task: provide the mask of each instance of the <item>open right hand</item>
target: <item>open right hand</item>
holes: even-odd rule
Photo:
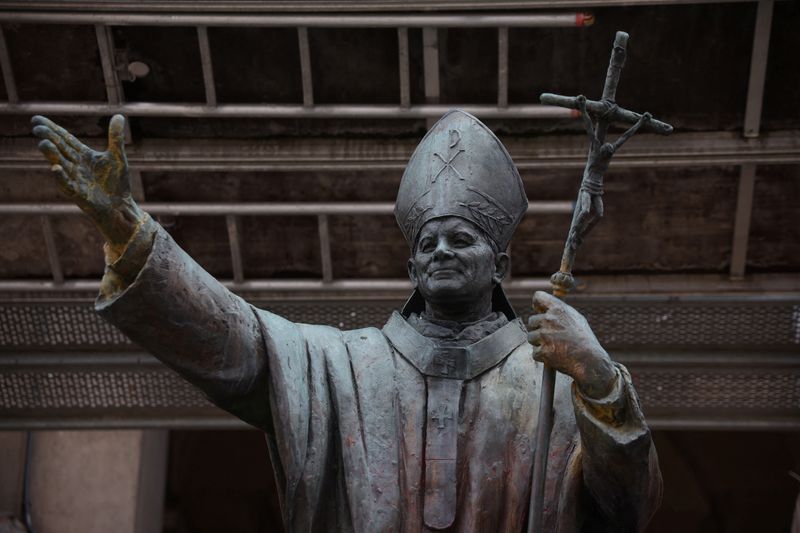
[[[51,164],[61,190],[69,197],[90,217],[109,243],[114,247],[124,246],[130,238],[143,214],[131,197],[129,170],[124,148],[124,128],[125,120],[122,115],[115,115],[111,120],[108,134],[109,144],[106,152],[97,152],[82,143],[66,130],[43,116],[32,117],[33,132],[41,141],[38,146],[46,158]]]

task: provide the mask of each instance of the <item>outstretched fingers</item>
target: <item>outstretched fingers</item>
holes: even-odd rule
[[[63,173],[64,180],[71,181],[70,177],[74,168],[74,164],[65,158],[54,144],[50,140],[46,139],[38,143],[38,147],[45,157],[52,165],[51,169],[61,177]]]
[[[79,161],[79,155],[74,148],[67,144],[63,137],[59,136],[58,134],[48,127],[43,125],[38,125],[33,128],[34,135],[40,139],[49,141],[56,147],[60,154],[68,160],[74,163]]]
[[[82,143],[75,137],[65,129],[55,123],[46,117],[39,115],[34,115],[31,120],[35,130],[37,126],[45,126],[54,132],[65,141],[64,142],[74,150],[79,153],[90,148]]]

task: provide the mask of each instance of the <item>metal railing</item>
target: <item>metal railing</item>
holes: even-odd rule
[[[381,215],[388,216],[393,214],[394,204],[389,202],[310,202],[304,203],[281,202],[277,203],[196,203],[186,204],[164,203],[144,203],[140,206],[152,215],[191,216],[225,216],[228,235],[234,285],[254,289],[277,288],[282,286],[289,290],[313,290],[334,283],[330,242],[329,215],[348,215],[352,216]],[[246,283],[243,266],[239,222],[240,216],[315,216],[317,220],[321,262],[322,284],[315,281],[270,283],[267,279]],[[54,284],[63,286],[64,280],[50,217],[54,215],[80,215],[80,209],[73,204],[49,203],[17,203],[13,204],[0,204],[0,215],[19,215],[40,216],[44,238]],[[356,289],[362,287],[366,290],[391,290],[403,286],[410,286],[406,280],[343,280],[330,288],[338,290]],[[534,201],[529,203],[527,214],[571,214],[573,207],[573,202],[549,201]],[[14,284],[10,286],[22,290],[50,287],[50,283],[38,282],[27,282],[23,285]],[[536,281],[536,288],[542,288],[541,280]]]
[[[437,118],[452,107],[462,107],[484,118],[569,118],[575,114],[570,110],[539,105],[508,105],[508,27],[582,27],[592,23],[593,16],[580,12],[545,14],[475,14],[365,15],[189,14],[75,12],[47,13],[31,11],[0,11],[0,22],[62,24],[94,24],[107,94],[107,102],[20,102],[16,90],[13,69],[2,32],[0,32],[0,63],[9,97],[7,103],[0,103],[0,114],[48,114],[105,115],[120,113],[132,116],[346,118]],[[297,32],[302,84],[302,105],[269,104],[219,104],[216,93],[208,27],[295,27]],[[397,28],[400,98],[398,105],[315,105],[308,28]],[[116,69],[113,38],[109,27],[127,25],[170,26],[196,26],[206,100],[205,104],[127,103]],[[498,28],[498,100],[496,105],[437,106],[439,96],[437,27]],[[424,66],[426,105],[411,105],[410,90],[408,28],[422,28],[425,43]]]
[[[20,102],[10,58],[3,33],[0,28],[0,61],[9,102],[0,104],[0,113],[40,113],[89,115],[123,113],[134,116],[226,117],[405,118],[435,118],[450,108],[439,104],[439,76],[437,27],[496,27],[498,43],[497,105],[462,106],[485,118],[565,118],[573,116],[573,111],[536,105],[508,105],[508,27],[579,27],[592,23],[592,17],[581,12],[553,14],[525,13],[518,14],[494,13],[357,15],[353,14],[191,14],[183,13],[83,11],[77,12],[26,10],[0,10],[0,22],[33,23],[94,24],[107,93],[107,102]],[[216,94],[208,31],[209,26],[293,27],[297,30],[303,96],[301,105],[251,104],[219,104]],[[376,27],[397,29],[400,91],[400,102],[396,105],[316,105],[314,101],[308,29],[322,27]],[[196,26],[206,100],[205,104],[180,104],[127,102],[114,63],[114,46],[110,25]],[[241,245],[236,216],[243,214],[298,214],[297,208],[318,217],[324,283],[332,282],[328,221],[327,216],[334,214],[389,214],[390,204],[339,205],[329,204],[253,204],[207,204],[191,206],[152,206],[154,213],[211,214],[226,216],[235,280],[244,282],[240,254]],[[747,137],[758,136],[774,0],[758,0],[744,128]],[[754,181],[758,175],[755,162],[744,160],[740,163],[741,173],[732,246],[730,274],[733,279],[742,279],[745,270]],[[425,103],[412,105],[410,98],[408,28],[423,28],[423,68]],[[64,282],[48,216],[60,212],[76,212],[71,206],[33,206],[27,214],[40,215],[55,284]],[[569,212],[568,202],[555,202],[558,206],[533,203],[531,210],[542,209],[548,212]],[[0,212],[20,214],[25,206],[0,206]],[[140,175],[134,171],[135,186],[141,197]],[[247,211],[240,212],[230,205],[237,205]]]
[[[484,118],[567,118],[574,115],[570,110],[539,105],[508,105],[508,27],[579,27],[592,23],[592,17],[583,13],[527,14],[301,15],[252,14],[248,15],[68,12],[52,13],[29,11],[0,11],[0,22],[94,25],[108,102],[20,102],[4,35],[0,28],[0,61],[9,102],[0,104],[0,113],[13,114],[106,115],[120,113],[132,116],[224,117],[393,118],[436,118],[452,107],[439,104],[437,27],[498,27],[498,101],[496,106],[482,105],[462,106]],[[315,105],[308,28],[397,28],[400,90],[400,102],[396,105]],[[218,103],[208,27],[296,27],[302,84],[302,105]],[[196,26],[206,103],[193,104],[127,102],[114,62],[115,52],[111,27],[126,25],[173,26]],[[229,241],[234,285],[274,286],[267,280],[247,282],[244,274],[239,216],[309,215],[317,218],[321,257],[322,285],[331,286],[334,282],[330,245],[329,215],[391,215],[393,203],[356,203],[164,204],[143,204],[146,210],[155,215],[225,216]],[[78,207],[65,204],[0,204],[0,215],[40,215],[53,281],[57,285],[64,285],[64,281],[50,215],[79,213]],[[426,105],[411,105],[408,28],[422,28],[425,43],[424,66]],[[532,202],[528,212],[570,214],[572,202]],[[349,280],[337,286],[391,289],[408,282],[393,280]],[[299,284],[291,282],[286,286],[318,288],[319,283],[311,281]],[[141,197],[140,174],[134,171],[135,185]]]

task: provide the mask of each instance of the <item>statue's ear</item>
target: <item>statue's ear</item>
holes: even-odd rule
[[[407,264],[408,274],[411,281],[414,289],[418,288],[418,274],[417,270],[416,265],[413,258],[409,258]]]
[[[498,252],[495,257],[495,271],[493,277],[494,283],[499,285],[507,275],[510,264],[510,257],[508,253],[504,252]]]

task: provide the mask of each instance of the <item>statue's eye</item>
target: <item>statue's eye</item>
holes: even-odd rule
[[[470,236],[461,234],[455,237],[453,242],[455,246],[462,247],[470,246],[475,241]]]

